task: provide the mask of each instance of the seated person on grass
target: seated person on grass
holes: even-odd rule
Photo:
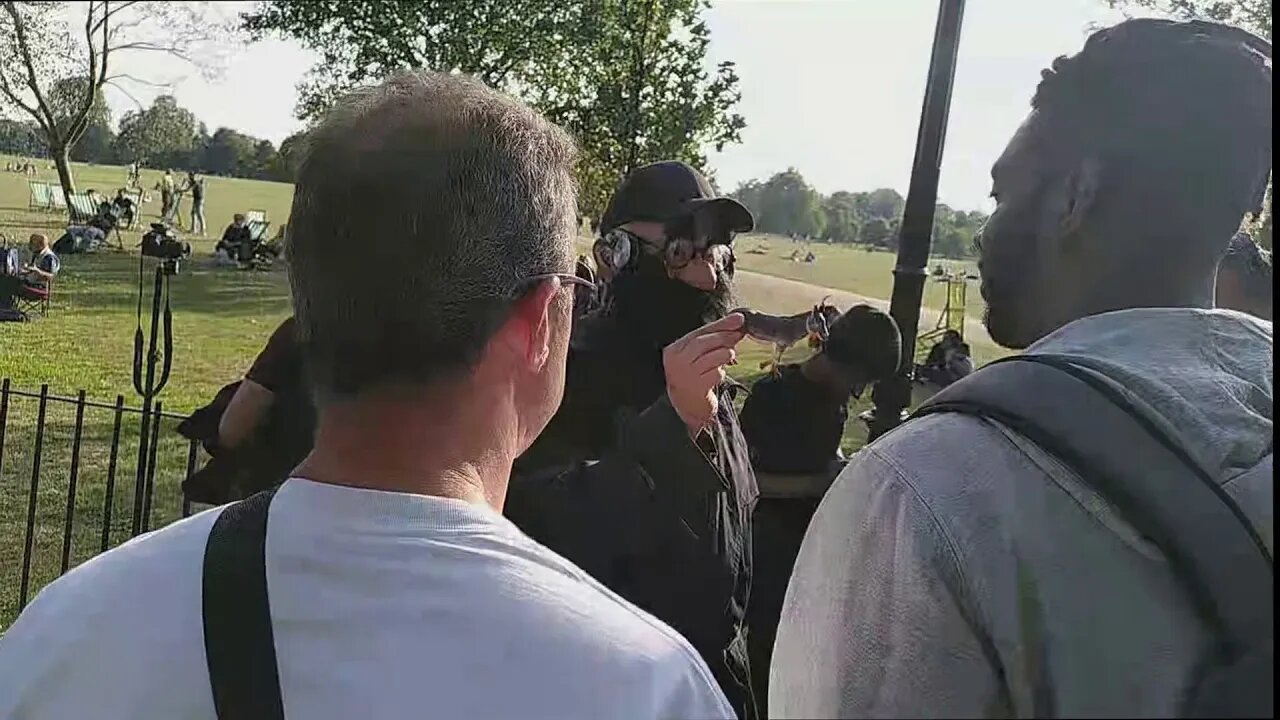
[[[30,263],[22,269],[18,275],[0,275],[0,308],[13,307],[15,297],[33,300],[42,298],[48,295],[50,283],[60,270],[60,261],[51,248],[48,237],[42,234],[36,233],[30,236],[29,245],[32,256]]]
[[[931,347],[925,363],[917,368],[917,377],[921,380],[943,388],[972,373],[975,369],[970,347],[956,330],[948,329],[939,342]]]
[[[238,213],[233,216],[233,222],[226,228],[221,239],[215,246],[215,252],[224,251],[229,258],[243,261],[251,257],[252,247],[251,233],[244,214]]]
[[[892,375],[900,360],[900,333],[891,317],[869,305],[857,305],[846,312],[831,326],[829,338],[820,352],[803,363],[784,365],[776,376],[766,376],[755,383],[741,413],[742,428],[756,471],[766,473],[801,474],[824,472],[836,460],[848,413],[847,407],[850,397],[859,397],[868,385]]]

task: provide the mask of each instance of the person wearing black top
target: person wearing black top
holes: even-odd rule
[[[233,216],[233,222],[225,230],[221,239],[215,247],[215,252],[220,250],[225,252],[229,258],[235,259],[242,263],[247,263],[252,259],[253,243],[250,229],[247,224],[245,215],[238,213]]]
[[[756,717],[746,653],[745,615],[751,582],[750,520],[758,492],[728,386],[721,382],[711,397],[716,400],[713,422],[695,426],[673,409],[673,357],[689,340],[686,333],[716,319],[730,346],[742,338],[742,316],[732,314],[732,237],[753,227],[752,215],[736,201],[715,197],[704,177],[683,163],[662,162],[637,169],[618,189],[600,223],[601,238],[596,245],[597,275],[604,283],[599,308],[575,321],[568,359],[566,385],[562,406],[532,447],[517,461],[505,513],[529,535],[567,558],[623,597],[672,626],[700,652],[740,717]],[[635,460],[630,479],[568,479],[557,470],[620,455]],[[734,357],[727,347],[718,353],[723,360]]]
[[[225,502],[280,484],[312,449],[315,411],[306,379],[294,318],[290,316],[278,326],[241,381],[223,389],[209,406],[198,411],[178,430],[188,437],[203,441],[213,459],[184,483],[186,494],[202,501]]]
[[[194,171],[188,172],[187,184],[185,190],[190,192],[192,197],[191,220],[191,233],[196,236],[203,236],[206,230],[206,224],[204,211],[205,189],[205,179],[197,176]]]
[[[848,418],[848,399],[860,397],[867,387],[894,374],[900,360],[902,338],[892,317],[868,305],[857,305],[845,312],[832,326],[822,350],[803,363],[783,365],[777,375],[766,375],[754,384],[740,414],[742,427],[756,472],[786,475],[832,474],[840,459],[839,446]],[[787,586],[804,535],[820,497],[765,497],[760,499],[753,522],[754,571],[751,602],[748,606],[749,644],[753,685],[760,703],[766,707],[771,654]]]

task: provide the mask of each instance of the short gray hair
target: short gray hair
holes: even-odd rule
[[[398,72],[377,86],[357,89],[340,100],[308,137],[304,159],[300,165],[289,224],[289,271],[298,331],[312,383],[320,399],[349,396],[386,384],[425,385],[470,368],[507,315],[520,284],[533,274],[571,272],[576,219],[575,146],[566,133],[518,101],[467,77],[422,71]]]

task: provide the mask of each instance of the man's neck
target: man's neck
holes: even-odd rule
[[[501,512],[515,453],[514,433],[508,428],[497,427],[482,409],[488,405],[471,399],[464,403],[438,397],[385,399],[336,404],[321,408],[313,451],[295,471],[294,475],[323,483],[387,491],[440,497],[487,505]]]
[[[852,391],[846,383],[836,378],[834,369],[831,365],[831,361],[825,356],[818,353],[800,365],[800,371],[803,376],[824,390],[834,401],[847,401]]]

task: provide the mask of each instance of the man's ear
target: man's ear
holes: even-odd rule
[[[533,372],[540,371],[550,357],[552,317],[554,313],[554,301],[561,286],[559,278],[553,278],[539,284],[532,290],[517,300],[512,313],[506,324],[505,333],[509,346],[525,368]]]
[[[1094,210],[1101,176],[1101,163],[1095,158],[1086,156],[1065,179],[1061,189],[1062,193],[1061,215],[1059,222],[1059,229],[1062,236],[1074,235],[1081,228],[1089,214]]]

